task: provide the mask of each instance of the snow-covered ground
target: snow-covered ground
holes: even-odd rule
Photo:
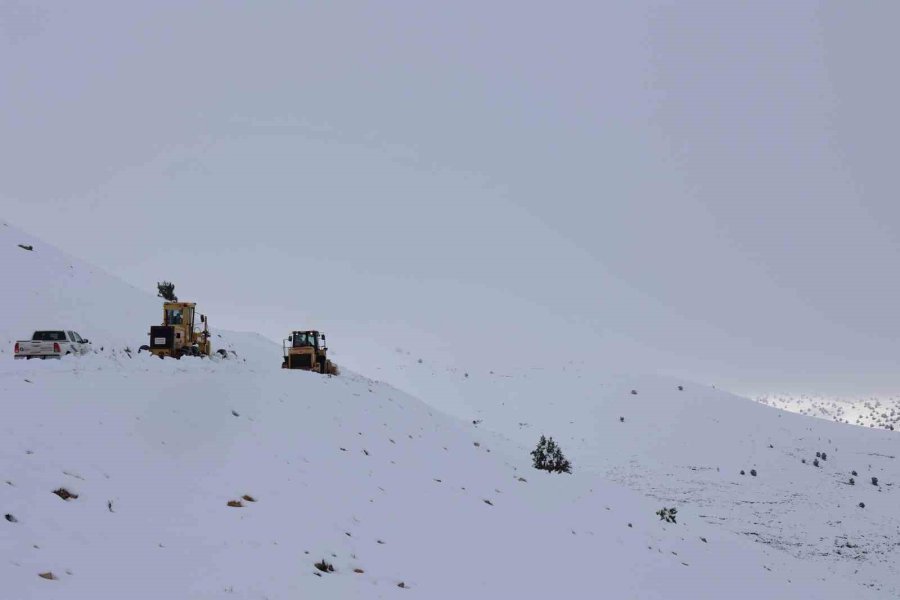
[[[280,369],[280,347],[256,335],[213,330],[218,346],[235,350],[237,358],[166,361],[124,351],[139,346],[160,314],[159,300],[6,225],[0,225],[0,275],[13,292],[0,298],[0,410],[0,599],[55,598],[487,598],[892,598],[900,588],[897,566],[900,529],[896,492],[900,436],[791,414],[705,387],[660,377],[604,374],[577,364],[513,373],[492,373],[489,364],[466,370],[434,365],[404,351],[384,353],[381,364],[355,365],[336,378]],[[13,361],[10,342],[49,325],[72,327],[93,340],[97,354],[63,361]],[[574,465],[574,475],[551,475],[531,469],[529,453],[542,433],[554,436]],[[665,505],[678,507],[678,523],[662,523],[654,513]],[[324,559],[336,570],[324,574],[313,565]],[[78,496],[64,500],[52,492],[62,489]],[[828,454],[812,467],[816,451]],[[857,469],[856,486],[846,483]]]
[[[900,594],[900,512],[897,507],[900,478],[900,437],[895,432],[854,427],[782,411],[703,385],[651,375],[606,374],[587,364],[578,363],[512,372],[492,372],[489,367],[467,369],[434,364],[400,348],[366,374],[387,380],[445,412],[477,423],[480,429],[498,432],[522,446],[532,446],[543,432],[554,436],[577,467],[623,484],[663,503],[677,504],[680,512],[810,562],[817,563],[858,583],[882,589],[894,597]]]
[[[900,398],[892,396],[852,397],[794,394],[766,394],[756,398],[758,402],[784,410],[810,416],[863,427],[885,429],[892,431],[900,431]]]

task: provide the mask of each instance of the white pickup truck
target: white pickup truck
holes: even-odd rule
[[[77,332],[65,330],[43,330],[35,331],[30,340],[20,340],[15,343],[14,354],[15,359],[50,358],[60,358],[65,355],[79,355],[88,353],[91,349],[90,341],[82,338]]]

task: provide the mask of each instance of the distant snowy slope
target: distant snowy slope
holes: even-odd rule
[[[4,281],[8,293],[0,294],[0,310],[4,316],[0,323],[0,339],[6,346],[11,341],[28,337],[35,328],[73,328],[96,343],[120,347],[130,345],[135,349],[146,336],[150,319],[157,320],[161,313],[160,300],[94,267],[67,255],[56,248],[5,223],[0,223],[0,280]],[[19,244],[33,247],[31,251],[20,248]]]
[[[756,398],[757,402],[785,410],[823,419],[871,428],[886,429],[892,431],[900,431],[900,398],[895,396],[855,397],[827,396],[803,394],[767,394]]]

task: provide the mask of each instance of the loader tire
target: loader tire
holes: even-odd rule
[[[140,353],[144,351],[150,351],[150,347],[147,345],[141,345],[139,349],[138,353]]]

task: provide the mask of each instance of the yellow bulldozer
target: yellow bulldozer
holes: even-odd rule
[[[184,356],[210,356],[212,351],[207,319],[205,315],[200,314],[199,319],[202,329],[195,324],[196,310],[196,303],[188,302],[164,302],[163,307],[163,325],[151,326],[149,335],[151,344],[142,346],[140,350],[146,350],[161,358],[169,357],[180,358]],[[225,356],[225,350],[218,350],[219,355]]]
[[[310,331],[293,331],[283,342],[283,359],[282,368],[289,369],[298,369],[314,371],[324,374],[337,375],[339,370],[327,357],[327,348],[325,344],[325,334],[312,330]]]

